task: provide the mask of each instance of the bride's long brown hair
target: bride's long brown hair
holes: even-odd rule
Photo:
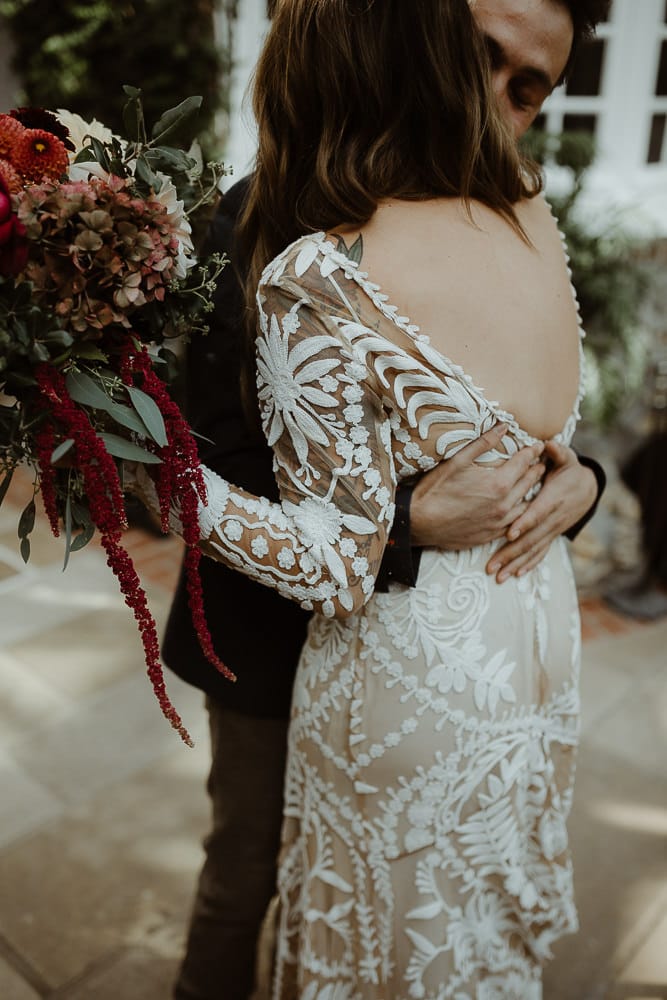
[[[261,271],[269,261],[299,236],[344,224],[361,225],[370,219],[382,198],[419,199],[448,196],[479,200],[496,210],[521,234],[513,206],[519,199],[534,195],[542,186],[537,168],[522,161],[514,141],[496,111],[487,56],[466,0],[275,0],[271,25],[254,76],[253,108],[259,130],[256,162],[238,228],[238,249],[247,266],[246,292],[250,335],[254,341],[254,296]]]

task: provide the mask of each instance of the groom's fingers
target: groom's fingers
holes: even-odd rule
[[[544,474],[546,467],[537,461],[545,448],[541,441],[535,444],[518,450],[515,454],[498,465],[489,464],[486,468],[491,474],[493,478],[495,498],[502,504],[503,519],[520,504],[524,497],[540,480]],[[496,425],[477,439],[464,447],[448,461],[450,473],[475,464],[477,469],[484,469],[485,465],[477,462],[480,457],[490,451],[497,450],[507,431],[507,425],[501,423]]]
[[[471,464],[482,455],[497,448],[500,444],[507,431],[507,424],[500,423],[495,425],[489,430],[457,452],[449,461],[451,465],[457,467]]]

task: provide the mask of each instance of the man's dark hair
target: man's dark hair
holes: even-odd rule
[[[596,27],[599,23],[607,19],[611,5],[611,0],[555,0],[567,8],[572,20],[574,30],[573,43],[569,58],[563,74],[563,79],[566,79],[570,72],[577,53],[582,43],[594,36]]]

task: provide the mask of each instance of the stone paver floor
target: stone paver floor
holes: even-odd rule
[[[180,950],[208,817],[204,786],[208,749],[201,695],[169,676],[167,688],[197,743],[194,750],[186,748],[163,720],[143,671],[138,634],[99,549],[94,544],[74,555],[65,574],[61,572],[62,546],[40,521],[27,567],[18,556],[15,521],[25,498],[25,484],[18,484],[0,511],[0,1000],[168,1000]],[[581,923],[581,933],[561,943],[545,977],[545,1000],[667,1000],[667,620],[643,626],[615,614],[593,598],[582,603],[584,629],[583,734],[571,831]],[[125,536],[159,623],[164,620],[180,559],[180,543],[134,530]]]

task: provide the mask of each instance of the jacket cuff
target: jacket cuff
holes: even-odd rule
[[[578,460],[581,465],[591,470],[595,476],[597,484],[597,495],[592,505],[582,518],[569,528],[564,534],[570,541],[574,540],[584,527],[593,517],[597,509],[600,500],[606,485],[606,475],[601,465],[593,459],[589,457],[581,455],[577,455]]]
[[[397,488],[395,498],[395,517],[383,556],[382,562],[376,579],[375,590],[379,592],[387,592],[389,583],[399,583],[409,587],[415,587],[417,580],[422,549],[411,545],[410,538],[410,505],[413,488],[413,484],[400,484]]]

